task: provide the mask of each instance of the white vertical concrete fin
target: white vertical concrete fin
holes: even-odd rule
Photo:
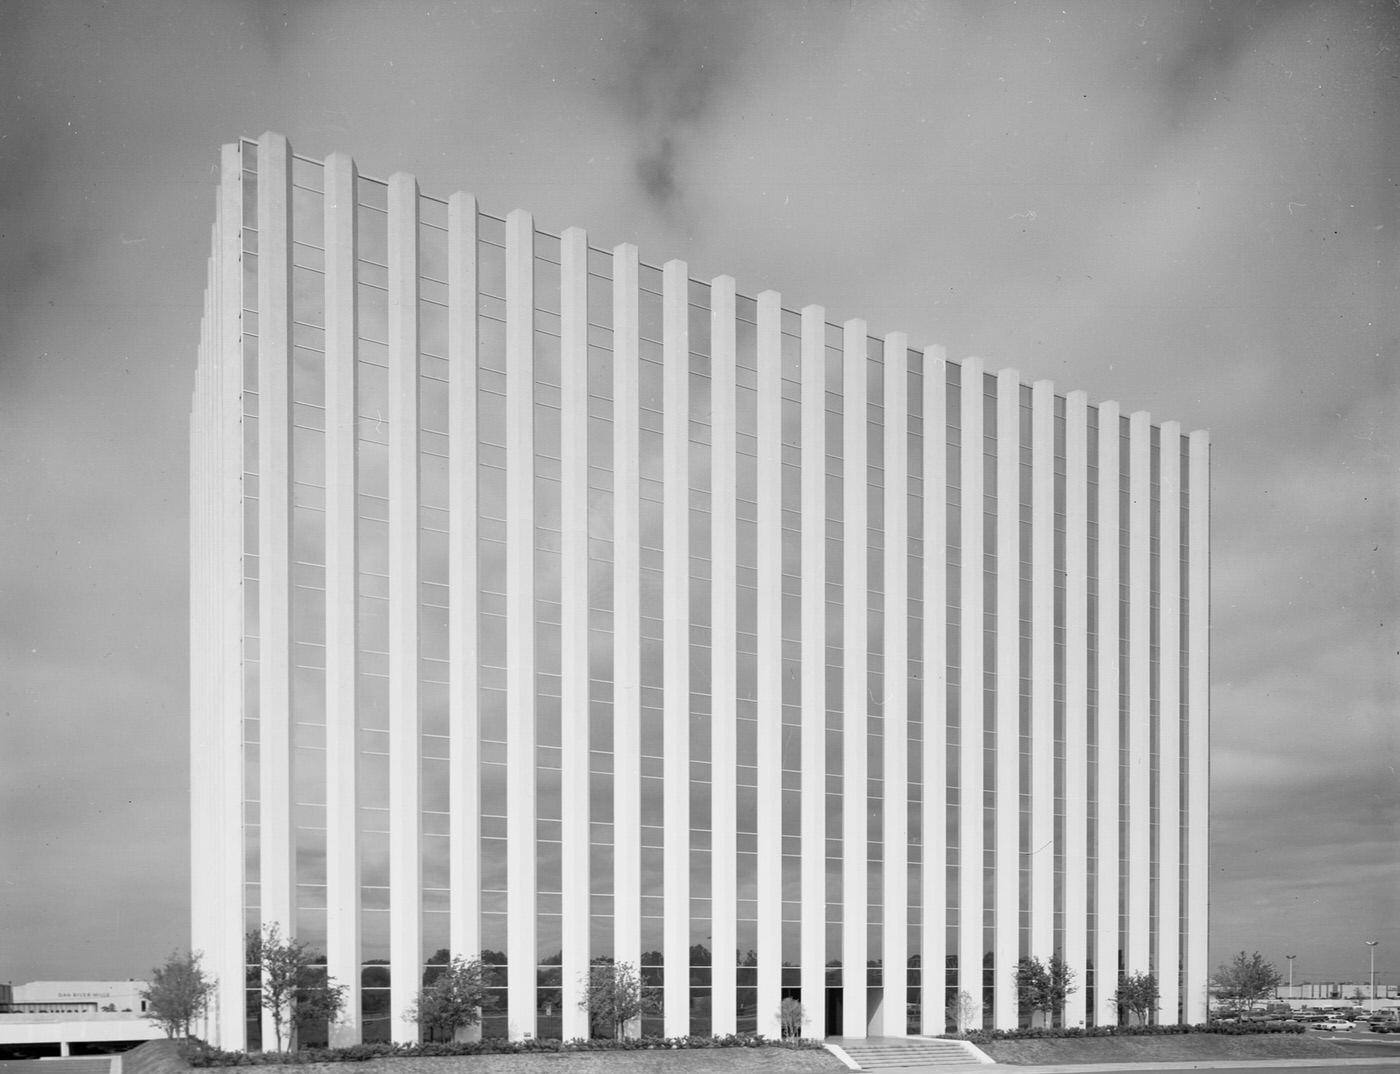
[[[561,1015],[564,1040],[588,1036],[588,1014],[580,1007],[590,958],[589,903],[590,870],[589,713],[588,463],[588,245],[585,231],[572,227],[561,234],[560,364],[561,526],[561,726],[561,856],[562,912]]]
[[[506,570],[507,952],[508,1027],[511,1040],[534,1036],[536,1031],[537,933],[536,898],[536,735],[534,423],[534,226],[531,214],[517,209],[506,220]]]
[[[478,253],[478,202],[473,196],[458,191],[448,201],[448,266],[449,600],[449,836],[451,845],[449,936],[452,955],[468,959],[479,957],[481,946],[479,652],[478,341],[479,274]]]
[[[867,971],[868,876],[867,787],[868,759],[868,557],[866,533],[868,515],[867,384],[868,341],[866,321],[852,318],[843,326],[843,449],[842,468],[843,514],[843,787],[842,962],[843,1022],[840,1035],[863,1040],[868,1034]]]
[[[640,562],[639,267],[636,247],[626,243],[613,249],[613,328],[614,602],[614,957],[637,968],[641,958],[640,879]],[[628,1031],[635,1036],[635,1023]]]
[[[330,1027],[331,1042],[340,1046],[361,1042],[360,866],[357,799],[358,753],[356,695],[358,659],[357,600],[357,442],[356,167],[347,155],[335,152],[324,161],[323,229],[325,249],[325,503],[326,832],[327,964],[329,976],[347,989],[343,1017]]]
[[[802,1035],[821,1039],[826,1036],[826,805],[826,509],[825,312],[821,306],[806,306],[801,313],[801,718],[801,987],[806,1021]]]
[[[1180,611],[1180,508],[1181,430],[1177,422],[1163,422],[1159,431],[1159,576],[1158,580],[1159,696],[1159,730],[1157,746],[1159,761],[1158,841],[1159,851],[1157,910],[1157,970],[1160,998],[1159,1020],[1178,1023],[1181,996],[1180,859],[1180,779],[1181,765],[1180,656],[1182,645]]]
[[[945,1031],[947,939],[947,697],[947,496],[946,483],[947,453],[947,357],[943,347],[929,346],[924,350],[923,381],[923,610],[923,751],[922,856],[921,1034],[936,1035]]]
[[[1091,1012],[1097,1024],[1117,1024],[1116,1008],[1112,1000],[1119,973],[1119,926],[1122,909],[1119,897],[1120,868],[1119,823],[1120,666],[1119,651],[1120,512],[1119,493],[1120,457],[1120,415],[1117,403],[1105,402],[1098,407],[1097,556],[1097,768],[1097,929],[1094,948],[1096,982],[1095,1011]]]
[[[984,1004],[982,983],[984,903],[983,848],[983,736],[985,723],[983,677],[984,558],[983,549],[984,443],[984,376],[982,360],[970,357],[961,363],[959,395],[960,431],[960,579],[959,804],[958,990],[967,993],[979,1008]]]
[[[1129,418],[1129,548],[1128,607],[1129,629],[1128,702],[1128,821],[1127,966],[1129,973],[1152,971],[1150,921],[1150,781],[1151,722],[1150,707],[1150,517],[1151,419],[1146,411],[1136,411]]]
[[[778,1036],[781,1032],[777,1014],[781,997],[782,927],[782,695],[783,682],[782,637],[782,368],[780,295],[772,290],[761,292],[757,299],[757,661],[757,777],[757,1028],[763,1035]]]
[[[291,149],[285,137],[267,132],[258,145],[258,416],[257,435],[259,591],[259,766],[260,904],[263,923],[277,924],[285,937],[295,932],[294,873],[295,839],[292,825],[291,568]],[[264,1039],[271,1039],[271,1015],[264,1018]]]
[[[191,870],[206,872],[208,901],[192,906],[192,949],[203,951],[206,967],[217,980],[210,1042],[226,1048],[243,1048],[247,1039],[244,1018],[244,884],[243,635],[244,628],[242,475],[244,470],[242,420],[243,349],[242,328],[243,287],[242,244],[243,185],[241,143],[222,146],[211,276],[210,315],[202,413],[205,423],[202,483],[207,534],[204,613],[205,633],[193,642],[192,661],[205,670],[201,697],[206,710],[197,718],[205,724],[211,755],[205,759],[205,828],[197,831],[192,817]]]
[[[389,666],[389,781],[390,979],[391,1033],[394,1041],[409,1042],[418,1040],[418,1027],[400,1017],[416,1000],[423,973],[420,766],[421,744],[418,613],[420,572],[418,520],[420,497],[419,457],[418,196],[418,185],[411,175],[396,173],[387,182],[388,356],[388,516],[389,586],[388,614]]]
[[[909,726],[908,695],[910,678],[908,633],[909,611],[909,367],[908,338],[897,331],[884,337],[883,362],[884,573],[883,758],[884,791],[883,814],[883,917],[882,926],[883,994],[881,1036],[907,1036],[906,1002],[909,948],[908,881]]]
[[[1188,1022],[1205,1021],[1209,975],[1208,954],[1209,835],[1210,647],[1210,437],[1205,431],[1194,431],[1188,440],[1188,541],[1189,573],[1186,590],[1189,599],[1187,645],[1188,790],[1187,917],[1185,1018]]]
[[[996,602],[995,800],[994,953],[994,1028],[1015,1028],[1019,1014],[1013,975],[1019,954],[1020,876],[1020,642],[1020,377],[1015,369],[1005,369],[997,373],[996,490]]]
[[[718,1035],[736,1032],[736,894],[737,634],[737,530],[736,384],[737,336],[735,280],[730,276],[715,277],[711,286],[711,395],[712,449],[711,486],[712,716],[711,720],[712,822],[712,1031]]]
[[[1063,958],[1078,977],[1078,987],[1066,997],[1064,1020],[1067,1026],[1083,1025],[1087,1015],[1086,993],[1087,961],[1092,952],[1088,934],[1088,667],[1087,644],[1088,616],[1088,460],[1087,396],[1077,390],[1066,396],[1065,437],[1065,747],[1065,928]]]
[[[1041,379],[1032,386],[1031,445],[1031,669],[1031,760],[1029,864],[1030,870],[1029,914],[1030,918],[1029,955],[1045,962],[1056,953],[1054,926],[1055,894],[1055,862],[1062,859],[1063,847],[1055,847],[1055,609],[1055,399],[1053,382]]]
[[[662,300],[663,338],[663,761],[663,958],[663,1028],[666,1036],[686,1036],[690,1027],[690,711],[690,535],[689,396],[690,360],[689,321],[689,277],[685,262],[673,259],[663,267]]]
[[[244,458],[243,408],[244,360],[243,306],[257,296],[244,296],[242,146],[228,146],[223,158],[222,251],[224,264],[221,303],[220,373],[218,379],[218,458],[220,507],[219,630],[216,682],[221,709],[220,730],[224,788],[219,805],[220,847],[226,886],[218,924],[220,960],[228,976],[221,978],[220,1004],[229,1014],[222,1019],[220,1036],[229,1048],[246,1042],[244,975],[240,971],[245,963],[245,891],[246,867],[244,814],[244,711],[249,702],[245,681],[245,590],[243,556],[246,551],[243,495],[244,471],[256,467],[256,458]]]

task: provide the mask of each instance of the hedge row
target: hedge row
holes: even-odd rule
[[[1040,1027],[1010,1030],[979,1030],[961,1034],[946,1034],[948,1038],[965,1040],[975,1044],[1003,1041],[1064,1038],[1089,1038],[1150,1036],[1194,1034],[1238,1035],[1277,1034],[1303,1034],[1306,1028],[1301,1025],[1292,1025],[1259,1023],[1249,1024],[1210,1023],[1193,1025],[1173,1024],[1138,1026],[1106,1026],[1051,1028]]]
[[[760,1034],[730,1035],[719,1036],[648,1037],[616,1039],[574,1039],[566,1041],[547,1039],[508,1040],[492,1039],[469,1042],[435,1042],[412,1044],[368,1043],[339,1048],[312,1049],[284,1052],[252,1052],[224,1051],[194,1039],[184,1044],[180,1052],[191,1067],[217,1067],[255,1065],[296,1065],[317,1063],[358,1062],[384,1057],[433,1057],[548,1052],[777,1047],[796,1049],[819,1048],[822,1042],[809,1038],[769,1039]]]

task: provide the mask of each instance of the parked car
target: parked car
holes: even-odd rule
[[[1335,1018],[1332,1018],[1315,1024],[1313,1028],[1323,1031],[1340,1032],[1345,1032],[1354,1030],[1355,1026],[1353,1022]]]

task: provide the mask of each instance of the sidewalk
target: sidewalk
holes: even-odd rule
[[[1326,1069],[1345,1067],[1382,1067],[1394,1070],[1396,1062],[1394,1055],[1380,1058],[1324,1058],[1147,1062],[1133,1062],[1039,1065],[994,1064],[966,1068],[988,1074],[1003,1072],[1010,1074],[1110,1074],[1114,1072],[1133,1071],[1202,1070],[1299,1068]],[[907,1068],[905,1074],[924,1074],[917,1068]]]

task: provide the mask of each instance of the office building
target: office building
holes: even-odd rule
[[[1206,1004],[1208,705],[1208,437],[1164,422],[907,339],[737,291],[734,279],[693,280],[683,262],[648,265],[632,245],[595,246],[581,229],[546,235],[522,210],[496,217],[466,194],[432,198],[408,174],[372,181],[344,154],[306,160],[273,134],[224,146],[192,418],[192,942],[221,984],[211,1033],[224,1048],[270,1040],[244,978],[245,932],[273,922],[325,953],[330,974],[348,987],[348,1015],[331,1039],[418,1039],[402,1015],[443,955],[482,956],[499,1003],[480,1031],[517,1037],[589,1036],[581,984],[593,959],[636,965],[656,1006],[634,1030],[667,1034],[777,1031],[781,998],[800,998],[812,1036],[942,1033],[951,1009],[998,1028],[1023,1022],[1012,978],[1018,958],[1062,955],[1077,975],[1065,1022],[1110,1022],[1119,971],[1157,974],[1163,1022],[1203,1020]]]

